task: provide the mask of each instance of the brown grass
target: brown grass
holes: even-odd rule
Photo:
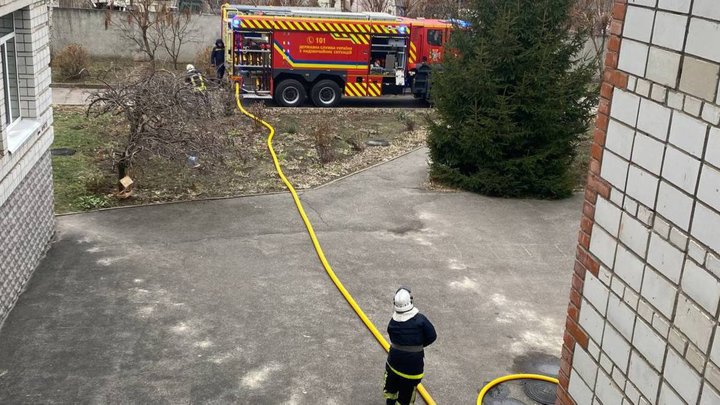
[[[52,158],[56,176],[56,211],[60,213],[87,209],[103,206],[117,206],[240,195],[283,190],[283,185],[279,182],[267,150],[267,129],[255,126],[250,120],[236,112],[229,116],[216,115],[213,127],[232,138],[232,145],[220,158],[210,161],[201,159],[199,168],[188,168],[185,155],[169,159],[143,155],[132,170],[132,177],[135,182],[133,198],[120,200],[111,196],[116,181],[111,152],[113,139],[117,139],[125,124],[115,116],[111,121],[86,119],[83,109],[60,107],[55,110],[55,146],[72,147],[83,152],[69,157],[57,156]],[[273,144],[284,171],[292,183],[300,190],[312,187],[402,154],[425,143],[425,131],[421,128],[409,133],[405,131],[404,124],[396,118],[397,110],[377,109],[362,109],[268,108],[259,103],[247,107],[260,114],[278,130]],[[387,147],[364,147],[366,139],[387,139],[391,145]],[[420,117],[421,113],[410,111],[413,116]]]

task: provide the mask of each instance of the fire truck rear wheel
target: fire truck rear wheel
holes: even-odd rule
[[[313,86],[311,93],[311,98],[315,106],[320,107],[334,107],[338,105],[341,99],[341,90],[337,83],[331,80],[322,80]]]
[[[282,81],[276,88],[275,93],[275,100],[281,107],[296,107],[301,105],[304,101],[306,97],[306,91],[301,83],[292,79]]]

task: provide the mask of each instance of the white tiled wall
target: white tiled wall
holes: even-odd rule
[[[50,58],[49,49],[49,32],[47,24],[47,4],[43,1],[26,4],[30,2],[16,3],[24,8],[17,9],[11,8],[13,2],[4,2],[10,6],[8,12],[17,11],[15,24],[16,42],[18,46],[19,80],[22,93],[20,99],[23,118],[33,119],[39,122],[41,126],[39,133],[28,139],[22,147],[12,153],[4,149],[0,150],[0,206],[2,206],[29,171],[48,150],[53,140],[50,81],[51,77],[49,65]],[[3,139],[7,139],[7,132],[3,124],[0,133]],[[0,121],[4,123],[4,109],[0,107]]]
[[[610,197],[597,199],[589,251],[601,266],[598,276],[586,274],[578,322],[589,338],[587,349],[575,344],[568,391],[578,404],[720,404],[720,332],[718,328],[720,305],[720,115],[720,3],[716,0],[628,0],[617,69],[630,75],[627,89],[614,88],[600,174],[612,187]]]
[[[22,119],[33,120],[39,127],[14,151],[7,150],[8,131],[5,125],[4,108],[0,107],[0,177],[0,326],[10,311],[48,247],[54,231],[52,184],[52,175],[48,150],[53,140],[51,100],[49,85],[50,81],[47,17],[48,4],[44,1],[23,0],[19,1],[0,0],[0,12],[4,15],[17,11],[15,18],[15,25]],[[0,90],[0,102],[4,98]]]

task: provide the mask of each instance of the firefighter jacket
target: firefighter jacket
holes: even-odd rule
[[[387,363],[391,370],[402,377],[410,379],[418,379],[422,378],[424,367],[424,353],[423,348],[431,344],[436,340],[437,336],[434,326],[423,314],[418,313],[406,321],[400,322],[393,319],[389,322],[388,331],[391,343],[391,347],[389,351]]]
[[[211,53],[210,60],[210,64],[213,66],[220,66],[224,64],[225,60],[225,49],[224,47],[220,47],[216,45],[213,49]]]
[[[206,90],[205,81],[203,75],[199,71],[195,70],[191,70],[186,72],[185,82],[192,85],[193,89],[201,92]]]

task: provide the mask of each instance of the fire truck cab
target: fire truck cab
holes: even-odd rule
[[[226,46],[226,68],[232,81],[241,83],[243,96],[247,98],[273,99],[281,106],[292,107],[302,105],[308,97],[317,107],[332,107],[337,105],[343,97],[374,97],[412,93],[417,98],[428,99],[430,66],[441,62],[443,46],[447,42],[453,24],[449,21],[404,18],[382,13],[357,13],[331,12],[286,8],[224,5],[222,12],[222,33]]]

